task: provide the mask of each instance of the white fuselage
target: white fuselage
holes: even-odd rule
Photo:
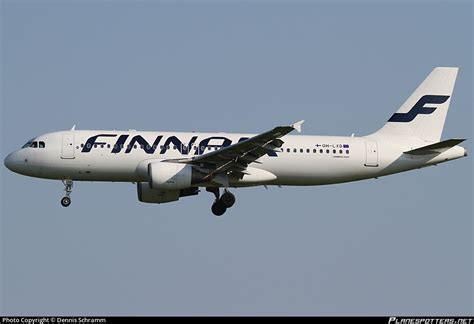
[[[159,161],[174,159],[190,158],[204,154],[238,142],[244,138],[251,138],[254,134],[210,133],[144,132],[138,131],[79,131],[75,130],[45,134],[37,137],[33,141],[44,142],[44,147],[26,147],[11,153],[4,162],[14,172],[30,176],[51,179],[91,181],[148,182],[146,171],[139,169],[144,162]],[[346,182],[377,177],[432,165],[462,157],[466,155],[465,149],[459,146],[453,147],[440,154],[416,156],[402,153],[429,143],[411,138],[374,136],[352,137],[287,135],[281,138],[285,144],[272,156],[265,155],[249,166],[249,175],[228,184],[233,187],[256,185],[319,185]],[[275,177],[250,181],[252,173],[260,175],[259,170],[267,171]],[[199,186],[211,186],[216,184],[205,183]],[[92,141],[91,137],[100,135]]]

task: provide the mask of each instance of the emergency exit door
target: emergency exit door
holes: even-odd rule
[[[366,161],[365,166],[370,167],[377,167],[378,165],[378,153],[377,142],[373,141],[367,141],[366,143],[365,141],[366,149]]]
[[[75,158],[74,153],[74,134],[64,134],[62,138],[62,153],[61,158],[66,159],[73,159]]]

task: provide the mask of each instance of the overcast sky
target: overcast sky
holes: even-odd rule
[[[335,314],[473,314],[473,253],[472,156],[446,164],[378,179],[338,185],[300,188],[254,188],[234,190],[238,203],[221,218],[214,217],[209,210],[214,196],[205,191],[172,204],[154,205],[138,203],[135,186],[127,183],[75,183],[70,208],[60,207],[63,188],[61,182],[24,177],[9,171],[2,165],[1,210],[2,314],[59,315],[286,314],[330,315]],[[473,6],[470,1],[420,2],[250,2],[67,1],[1,1],[1,131],[2,159],[34,136],[78,125],[76,129],[127,129],[173,131],[219,131],[255,133],[305,118],[304,135],[366,135],[380,127],[436,65],[461,67],[442,138],[469,138],[463,145],[473,152]]]

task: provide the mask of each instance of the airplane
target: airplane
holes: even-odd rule
[[[61,180],[65,187],[65,195],[61,200],[62,206],[67,207],[72,203],[70,197],[74,181],[103,181],[136,183],[138,200],[145,203],[167,203],[177,201],[182,197],[197,195],[202,187],[215,196],[211,210],[214,215],[221,216],[234,205],[236,199],[228,188],[259,186],[311,186],[341,183],[374,178],[435,165],[467,156],[467,150],[458,145],[466,139],[440,140],[458,71],[457,67],[436,67],[383,127],[369,135],[360,137],[287,135],[293,131],[301,132],[303,120],[288,126],[279,126],[259,134],[158,132],[85,130],[76,130],[74,126],[71,130],[50,133],[38,136],[28,141],[22,148],[11,153],[4,160],[5,167],[14,172],[31,177]]]

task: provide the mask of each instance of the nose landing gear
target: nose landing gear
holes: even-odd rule
[[[61,200],[61,205],[64,207],[68,207],[71,203],[70,195],[72,191],[73,183],[73,181],[71,180],[62,180],[63,183],[65,187],[65,198],[64,196]]]
[[[61,205],[64,207],[68,207],[71,203],[71,199],[68,197],[63,197],[61,200]]]
[[[214,193],[215,197],[216,197],[215,201],[212,205],[211,209],[212,213],[216,216],[221,216],[225,213],[227,209],[232,207],[235,203],[235,197],[231,192],[226,189],[225,188],[224,193],[220,197],[219,188],[213,188],[209,187],[205,189],[210,192]]]

